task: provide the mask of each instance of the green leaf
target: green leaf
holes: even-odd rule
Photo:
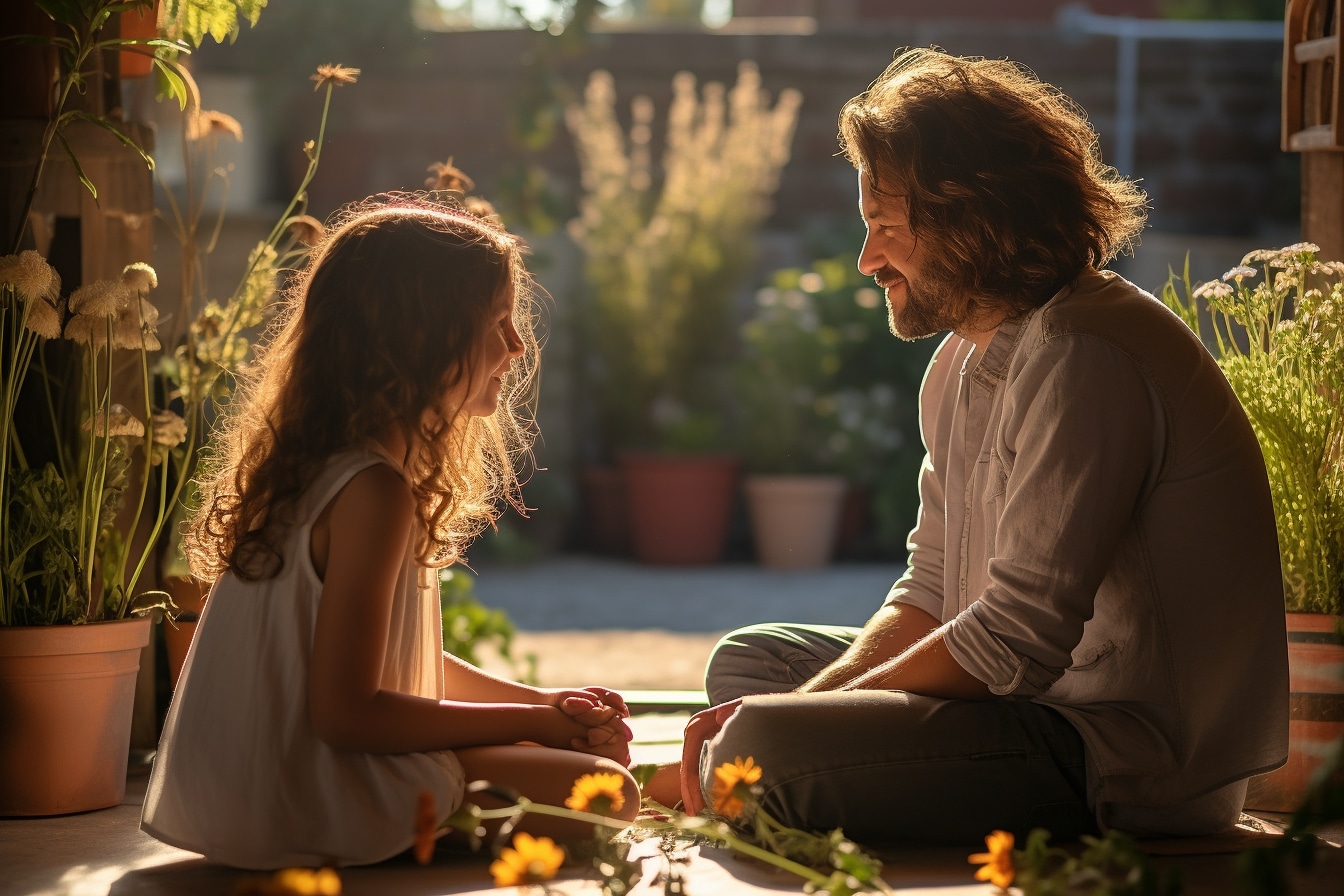
[[[156,56],[152,61],[163,77],[171,96],[177,100],[181,110],[185,110],[189,100],[189,91],[184,77],[180,72],[176,63],[170,63]]]
[[[111,121],[84,111],[75,111],[68,114],[73,118],[87,121],[100,127],[112,134],[126,146],[134,150],[145,162],[150,170],[154,170],[155,164],[153,158],[132,138],[118,129]],[[81,171],[81,181],[83,179]]]
[[[65,150],[74,167],[79,180],[91,194],[96,202],[98,195],[96,187],[84,172],[80,163],[76,155],[61,131],[57,130],[56,138]]]

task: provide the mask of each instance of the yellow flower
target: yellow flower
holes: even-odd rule
[[[315,91],[328,84],[339,86],[356,83],[361,70],[336,64],[319,65],[315,74],[310,77],[315,83]]]
[[[714,770],[714,782],[711,793],[714,812],[731,819],[741,814],[745,800],[751,798],[751,786],[759,782],[763,769],[755,765],[751,756],[744,761],[741,757],[736,757],[734,761],[725,763]]]
[[[0,257],[0,282],[12,286],[20,298],[26,302],[41,298],[53,299],[59,295],[60,283],[59,276],[42,255],[34,250],[25,250],[15,255]]]
[[[338,873],[330,868],[311,869],[307,868],[289,868],[280,870],[268,877],[251,877],[239,882],[235,890],[236,896],[341,896],[342,886]]]
[[[1014,837],[1011,833],[999,830],[995,830],[985,838],[988,852],[973,854],[968,857],[968,862],[983,865],[974,875],[977,880],[988,881],[1002,890],[1011,885],[1015,875],[1012,854],[1014,843]]]
[[[415,840],[413,850],[417,862],[422,865],[428,865],[433,855],[437,833],[437,817],[433,794],[428,790],[421,790],[419,794],[415,819]]]
[[[514,836],[512,848],[501,849],[500,858],[493,862],[489,868],[496,886],[502,887],[543,882],[554,878],[565,857],[564,850],[547,837],[534,838],[525,832],[521,832]]]
[[[565,806],[576,811],[587,812],[603,815],[619,811],[623,808],[625,801],[622,789],[623,780],[621,775],[614,773],[599,773],[584,774],[575,782],[571,794],[565,801]]]

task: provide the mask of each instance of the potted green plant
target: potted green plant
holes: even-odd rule
[[[647,96],[633,99],[628,133],[617,117],[615,81],[604,71],[591,74],[582,102],[566,110],[582,173],[583,193],[570,232],[583,253],[587,304],[581,321],[588,365],[581,373],[596,408],[596,429],[606,462],[620,461],[633,514],[630,523],[636,555],[647,562],[700,563],[716,560],[723,550],[735,490],[736,462],[724,454],[723,418],[729,391],[728,371],[734,348],[733,297],[754,256],[754,233],[767,213],[788,153],[801,99],[796,91],[784,90],[772,106],[754,64],[742,63],[732,89],[710,82],[699,91],[691,73],[675,75],[660,166],[655,168],[651,149],[655,106]],[[693,497],[692,490],[701,482],[716,489],[717,498]]]
[[[142,257],[115,258],[107,210],[152,207],[149,150],[138,141],[143,132],[101,102],[118,77],[112,61],[134,53],[151,59],[169,93],[187,106],[189,77],[175,60],[210,32],[221,38],[238,28],[233,5],[175,2],[164,23],[191,40],[153,36],[118,36],[119,13],[138,12],[155,4],[109,0],[37,0],[35,6],[52,24],[46,35],[14,35],[14,41],[55,49],[55,98],[34,147],[32,173],[17,208],[7,209],[7,219],[16,222],[10,253],[0,259],[0,633],[0,711],[7,732],[0,744],[0,815],[29,815],[73,812],[117,804],[124,794],[132,706],[141,648],[149,641],[150,610],[173,609],[165,594],[145,587],[153,578],[151,560],[183,479],[171,480],[169,469],[188,467],[199,433],[190,404],[168,409],[155,387],[159,312],[149,298],[158,278]],[[54,245],[47,220],[73,201],[81,220],[83,283],[63,283],[44,253]],[[113,185],[95,183],[88,172],[108,174]],[[134,250],[148,253],[148,238]],[[248,4],[253,19],[261,4]]]
[[[1162,299],[1203,339],[1206,319],[1210,323],[1208,343],[1247,414],[1264,455],[1276,514],[1287,620],[1291,692],[1290,754],[1287,766],[1253,780],[1246,804],[1255,809],[1294,811],[1332,744],[1344,737],[1344,457],[1344,261],[1318,261],[1316,245],[1300,243],[1282,249],[1253,251],[1220,279],[1191,288],[1187,266],[1182,275],[1171,274],[1162,291]]]
[[[777,270],[756,294],[753,313],[742,329],[742,350],[734,377],[737,401],[736,444],[748,473],[745,490],[759,559],[766,565],[818,565],[827,562],[838,540],[834,531],[847,542],[861,541],[869,510],[875,503],[885,515],[909,502],[908,483],[897,480],[895,473],[913,479],[912,465],[921,457],[915,398],[928,348],[892,338],[881,294],[858,272],[854,254],[814,259],[809,267]],[[806,550],[801,543],[773,548],[776,532],[796,531],[789,521],[796,516],[819,525]],[[903,537],[907,519],[887,525]]]

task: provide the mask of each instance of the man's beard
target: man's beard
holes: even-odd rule
[[[899,313],[888,298],[889,323],[892,334],[905,341],[914,341],[946,331],[955,329],[957,323],[949,313],[950,300],[955,288],[947,284],[924,280],[917,286],[908,279],[904,279],[905,302]],[[888,281],[900,276],[896,271],[888,268],[876,273],[874,278],[880,282]]]

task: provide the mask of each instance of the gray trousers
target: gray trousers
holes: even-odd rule
[[[1078,732],[1053,709],[1023,700],[1000,698],[981,701],[943,700],[895,691],[857,691],[802,694],[790,693],[839,657],[860,630],[830,626],[775,624],[743,628],[724,637],[713,652],[706,674],[706,688],[712,705],[743,697],[741,708],[705,747],[701,767],[702,784],[708,794],[715,766],[748,755],[763,769],[763,807],[780,823],[807,830],[843,829],[848,837],[867,846],[908,842],[947,843],[977,848],[992,829],[1008,830],[1021,840],[1034,826],[1051,829],[1054,843],[1097,831],[1086,797],[1086,752]]]

